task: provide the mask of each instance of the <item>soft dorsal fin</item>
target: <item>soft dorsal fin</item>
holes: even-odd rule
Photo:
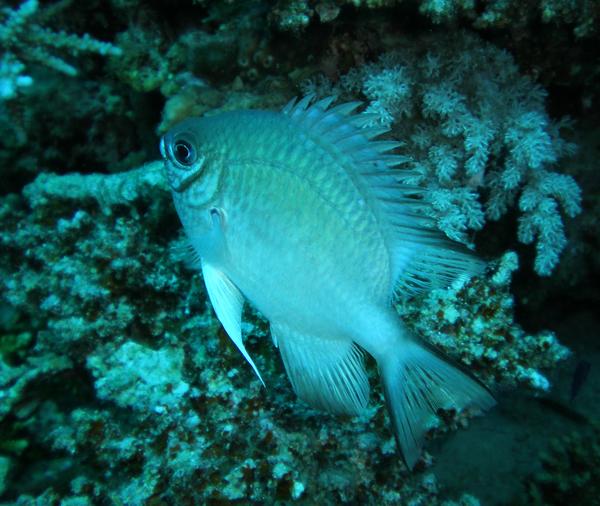
[[[224,273],[207,262],[202,260],[202,271],[209,298],[217,316],[222,325],[229,336],[249,363],[264,386],[264,382],[255,364],[249,355],[242,341],[241,326],[241,318],[244,298],[240,291]]]
[[[355,114],[361,102],[351,102],[330,107],[333,99],[329,97],[313,103],[314,95],[307,95],[299,101],[291,100],[281,112],[322,146],[326,145],[334,153],[361,194],[375,214],[380,225],[389,249],[392,272],[392,291],[413,292],[445,286],[458,277],[480,273],[485,265],[464,246],[449,239],[435,228],[433,220],[423,212],[430,206],[421,198],[426,189],[403,183],[408,178],[415,176],[415,172],[405,169],[399,170],[394,168],[409,161],[408,157],[392,153],[402,143],[373,139],[390,130],[382,127],[364,126],[373,124],[372,118],[365,114]]]

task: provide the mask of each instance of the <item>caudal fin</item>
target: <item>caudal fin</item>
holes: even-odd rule
[[[495,400],[485,388],[461,371],[414,341],[408,341],[395,355],[391,354],[379,360],[379,367],[384,388],[385,398],[399,448],[408,467],[412,469],[419,459],[425,433],[438,409],[474,407],[485,411],[495,404]]]

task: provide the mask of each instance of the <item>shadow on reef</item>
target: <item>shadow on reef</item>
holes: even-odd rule
[[[526,492],[527,498],[521,504],[558,506],[567,504],[596,505],[600,504],[600,423],[596,420],[590,425],[568,435],[554,439],[550,444],[548,449],[541,455],[541,470],[533,475],[526,483]]]

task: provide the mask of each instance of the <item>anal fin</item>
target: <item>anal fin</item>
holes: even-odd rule
[[[363,354],[359,347],[350,340],[321,338],[302,334],[282,325],[271,323],[271,331],[278,344],[287,374],[298,397],[313,407],[334,413],[360,414],[367,405],[369,397],[369,385],[363,364]]]

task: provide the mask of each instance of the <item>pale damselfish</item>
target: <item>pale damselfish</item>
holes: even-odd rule
[[[399,167],[407,158],[391,153],[400,143],[374,139],[387,129],[363,126],[373,118],[355,113],[360,103],[346,103],[331,107],[332,97],[312,104],[312,97],[290,102],[281,112],[255,110],[228,112],[210,117],[190,118],[173,127],[161,140],[160,146],[177,211],[195,253],[199,256],[209,298],[225,330],[261,378],[241,339],[241,317],[244,300],[248,300],[269,320],[273,341],[280,351],[288,376],[298,396],[312,406],[336,413],[360,413],[368,403],[369,385],[363,362],[363,349],[376,359],[396,438],[407,465],[412,468],[418,459],[426,429],[438,408],[490,408],[495,401],[483,386],[426,348],[410,333],[392,307],[393,298],[447,285],[458,277],[479,274],[485,265],[466,248],[438,232],[424,213],[423,189],[403,182],[411,172]]]

